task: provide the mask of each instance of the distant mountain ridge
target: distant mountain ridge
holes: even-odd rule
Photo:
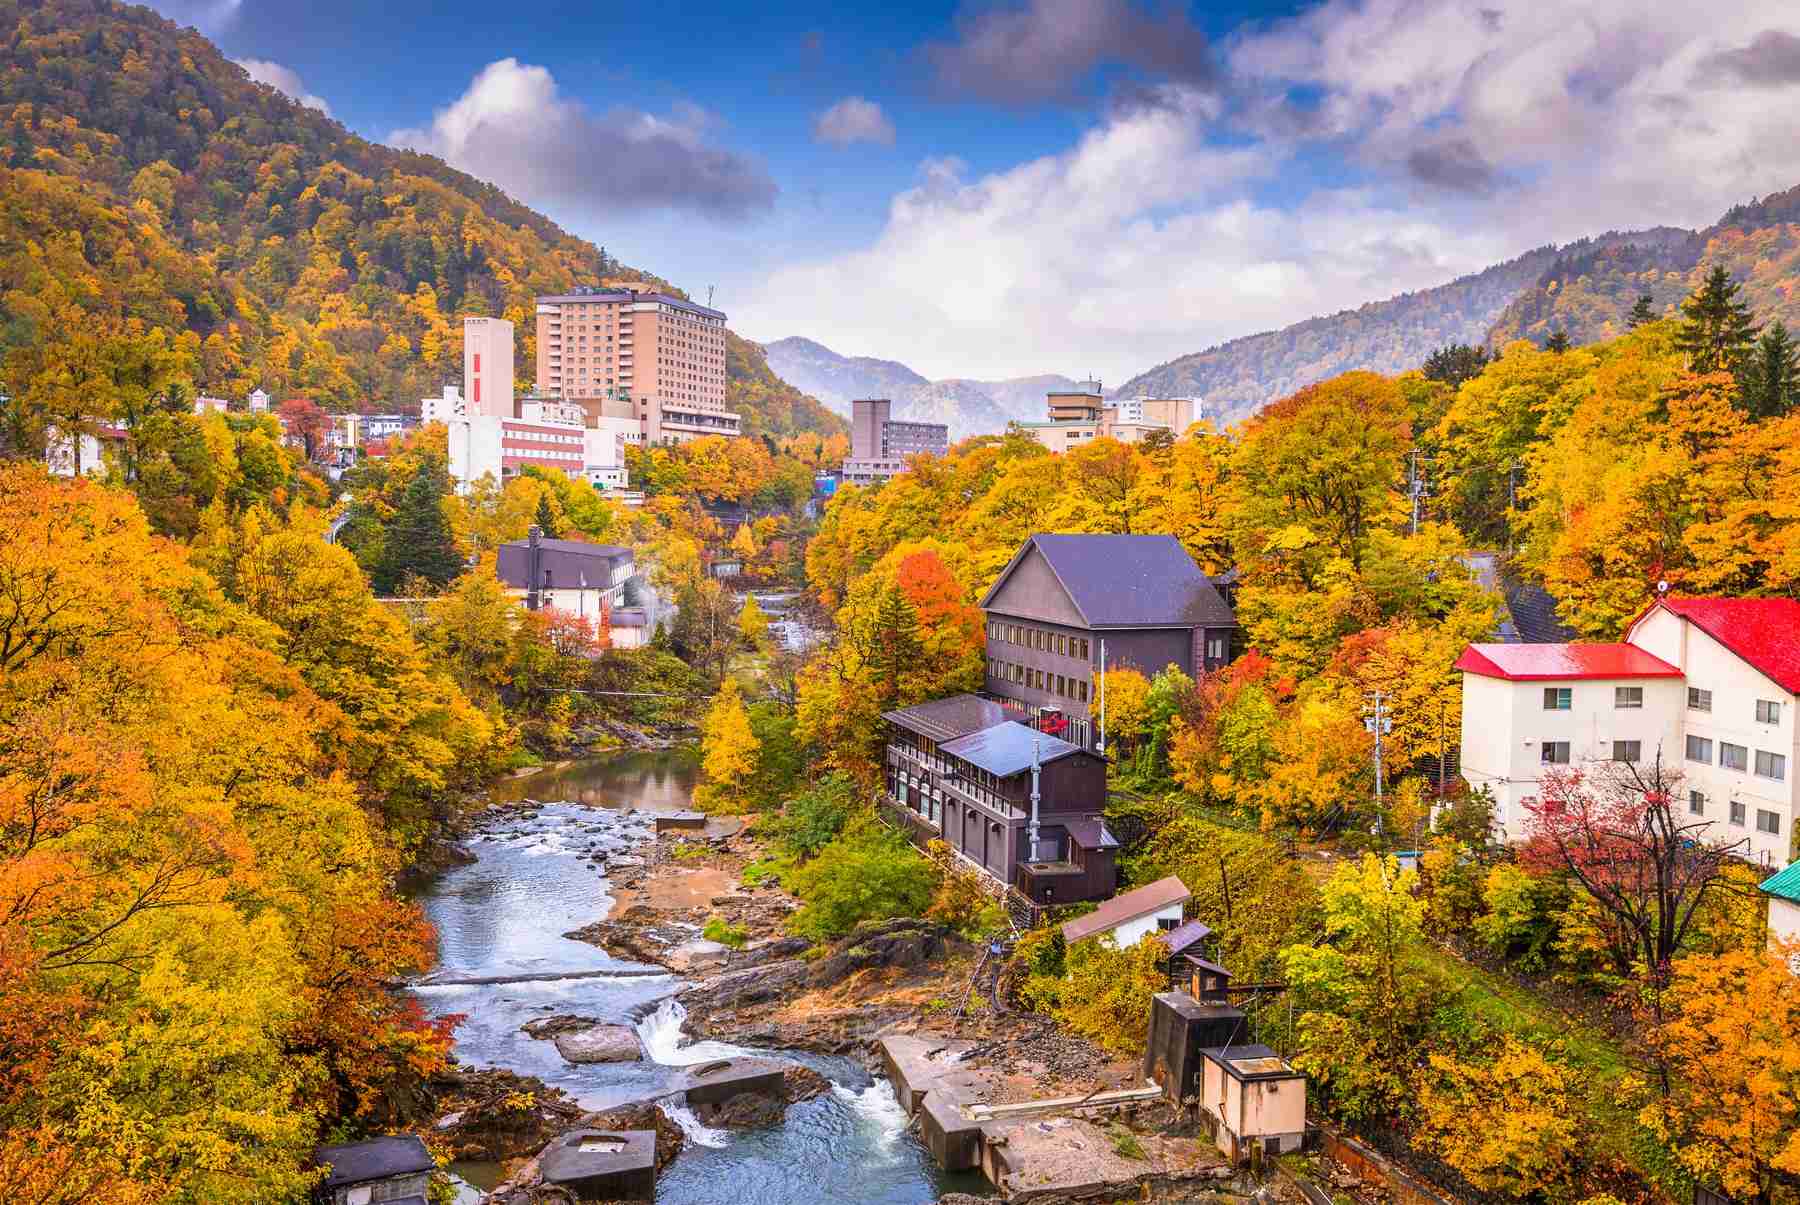
[[[1208,416],[1227,424],[1307,385],[1356,368],[1395,374],[1419,367],[1433,349],[1454,342],[1500,346],[1520,338],[1542,343],[1560,329],[1577,345],[1623,335],[1638,297],[1648,294],[1658,315],[1671,315],[1715,263],[1724,265],[1744,284],[1744,296],[1760,322],[1777,318],[1800,328],[1800,186],[1730,210],[1715,225],[1698,231],[1667,227],[1604,234],[1560,246],[1548,245],[1446,284],[1234,340],[1168,362],[1131,379],[1114,392],[1120,396],[1202,395]]]
[[[901,362],[870,357],[846,357],[815,341],[795,335],[763,345],[770,367],[782,378],[840,413],[848,414],[852,399],[889,397],[895,404],[895,417],[924,422],[942,422],[949,427],[952,440],[1002,431],[1014,419],[1033,419],[1043,416],[1047,391],[1077,387],[1079,383],[1058,373],[996,381],[953,378],[933,382]]]

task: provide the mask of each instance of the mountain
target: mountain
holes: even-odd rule
[[[1800,186],[1729,210],[1715,225],[1696,231],[1668,228],[1627,236],[1609,236],[1598,245],[1576,244],[1565,250],[1538,281],[1509,305],[1489,333],[1496,343],[1515,338],[1541,340],[1560,328],[1577,344],[1612,338],[1628,329],[1628,316],[1639,296],[1648,293],[1658,314],[1672,314],[1715,265],[1724,265],[1743,286],[1743,297],[1760,322],[1779,318],[1792,328],[1800,326],[1800,298],[1794,284],[1800,276]]]
[[[1418,367],[1433,348],[1452,342],[1480,343],[1508,305],[1555,263],[1556,248],[1546,247],[1442,286],[1304,321],[1283,329],[1240,338],[1166,363],[1125,382],[1117,391],[1118,396],[1202,396],[1208,418],[1228,423],[1314,382],[1357,368],[1396,373]]]
[[[1698,231],[1667,227],[1606,234],[1560,246],[1547,246],[1448,284],[1238,339],[1169,362],[1130,380],[1116,391],[1119,396],[1199,395],[1206,399],[1208,415],[1228,423],[1318,380],[1360,367],[1393,374],[1420,366],[1432,349],[1454,342],[1496,346],[1521,338],[1541,343],[1561,329],[1578,345],[1622,335],[1638,297],[1647,293],[1657,314],[1672,315],[1715,264],[1724,264],[1744,286],[1743,296],[1761,322],[1779,317],[1791,327],[1800,328],[1800,187],[1731,210],[1715,225]]]
[[[1033,419],[1043,416],[1047,391],[1077,387],[1077,381],[1054,374],[995,381],[948,379],[933,382],[900,362],[869,357],[846,357],[808,338],[788,337],[764,345],[772,369],[841,413],[848,413],[852,399],[885,397],[895,402],[895,416],[915,421],[946,423],[953,440],[1002,431],[1013,419]]]
[[[518,364],[535,363],[535,296],[631,269],[500,191],[429,156],[370,143],[326,116],[252,80],[206,39],[144,9],[100,0],[0,0],[0,218],[0,378],[20,392],[58,370],[56,346],[93,334],[123,336],[141,327],[173,350],[197,390],[238,398],[259,386],[278,398],[304,394],[333,410],[411,405],[460,375],[460,315],[504,315],[519,328]],[[843,424],[812,399],[743,378],[731,392],[752,433],[843,429]],[[748,371],[761,356],[745,346],[731,359]]]

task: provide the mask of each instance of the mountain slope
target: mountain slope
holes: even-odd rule
[[[1040,417],[1044,412],[1046,391],[1075,387],[1073,380],[1053,374],[1000,381],[985,381],[955,378],[932,382],[903,363],[870,357],[846,357],[808,338],[790,337],[764,344],[770,365],[780,375],[842,413],[848,413],[852,399],[885,397],[895,402],[895,416],[915,421],[946,423],[954,441],[971,435],[1000,432],[1014,419]]]
[[[277,397],[305,394],[332,409],[413,404],[460,375],[460,314],[483,313],[511,318],[519,329],[518,364],[535,362],[534,297],[621,270],[603,251],[499,191],[428,156],[369,143],[329,118],[253,81],[205,38],[142,9],[99,0],[0,0],[0,165],[0,350],[14,384],[33,373],[33,353],[72,329],[116,329],[129,317],[186,339],[196,388],[238,397],[259,385]],[[76,225],[109,231],[101,247],[66,236],[44,240],[36,213],[58,218],[71,188],[84,200]],[[820,415],[788,405],[790,418],[816,424]],[[142,294],[166,303],[154,316],[143,313]]]
[[[1697,232],[1668,228],[1572,246],[1496,320],[1490,336],[1498,344],[1514,338],[1543,339],[1556,330],[1564,330],[1577,345],[1623,335],[1638,297],[1648,292],[1657,313],[1671,313],[1717,263],[1724,265],[1744,286],[1744,298],[1761,322],[1779,317],[1791,327],[1800,327],[1800,296],[1796,296],[1795,281],[1800,275],[1800,186],[1728,211],[1718,223]]]
[[[1207,416],[1226,422],[1241,418],[1262,405],[1322,379],[1358,368],[1394,373],[1417,367],[1433,348],[1452,342],[1480,343],[1507,305],[1540,277],[1556,258],[1556,248],[1546,247],[1449,284],[1309,320],[1276,331],[1247,336],[1165,363],[1128,381],[1116,391],[1118,396],[1199,396],[1205,399]]]

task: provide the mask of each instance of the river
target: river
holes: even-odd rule
[[[589,860],[598,853],[632,856],[652,837],[652,814],[688,807],[697,771],[692,753],[661,752],[610,755],[508,780],[494,791],[496,799],[539,801],[535,818],[519,808],[493,808],[478,819],[469,846],[477,861],[445,872],[415,893],[439,932],[440,963],[431,978],[543,975],[525,982],[479,985],[424,984],[414,989],[429,1013],[466,1015],[456,1032],[456,1055],[469,1066],[496,1066],[541,1079],[594,1109],[653,1096],[669,1088],[682,1065],[744,1051],[718,1043],[690,1043],[680,1032],[680,1007],[670,998],[683,982],[670,974],[653,974],[561,934],[605,917],[613,903],[604,873]],[[657,1200],[672,1205],[766,1205],[923,1205],[951,1187],[979,1192],[966,1177],[943,1177],[911,1134],[891,1088],[850,1059],[762,1050],[806,1063],[831,1079],[833,1091],[792,1107],[781,1126],[733,1134],[704,1128],[682,1110],[675,1111],[691,1142],[659,1180]],[[563,1062],[551,1041],[532,1040],[519,1030],[526,1021],[556,1013],[573,1013],[636,1025],[650,1057],[641,1063],[575,1066]],[[497,1170],[488,1164],[457,1168],[473,1183],[491,1185]],[[635,972],[575,978],[557,976],[593,972]]]

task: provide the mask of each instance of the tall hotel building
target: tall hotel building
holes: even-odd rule
[[[537,298],[537,393],[581,405],[590,418],[633,418],[639,423],[644,444],[679,443],[704,435],[739,435],[740,417],[726,407],[725,313],[631,284],[611,283],[600,288],[578,287],[567,294]]]

